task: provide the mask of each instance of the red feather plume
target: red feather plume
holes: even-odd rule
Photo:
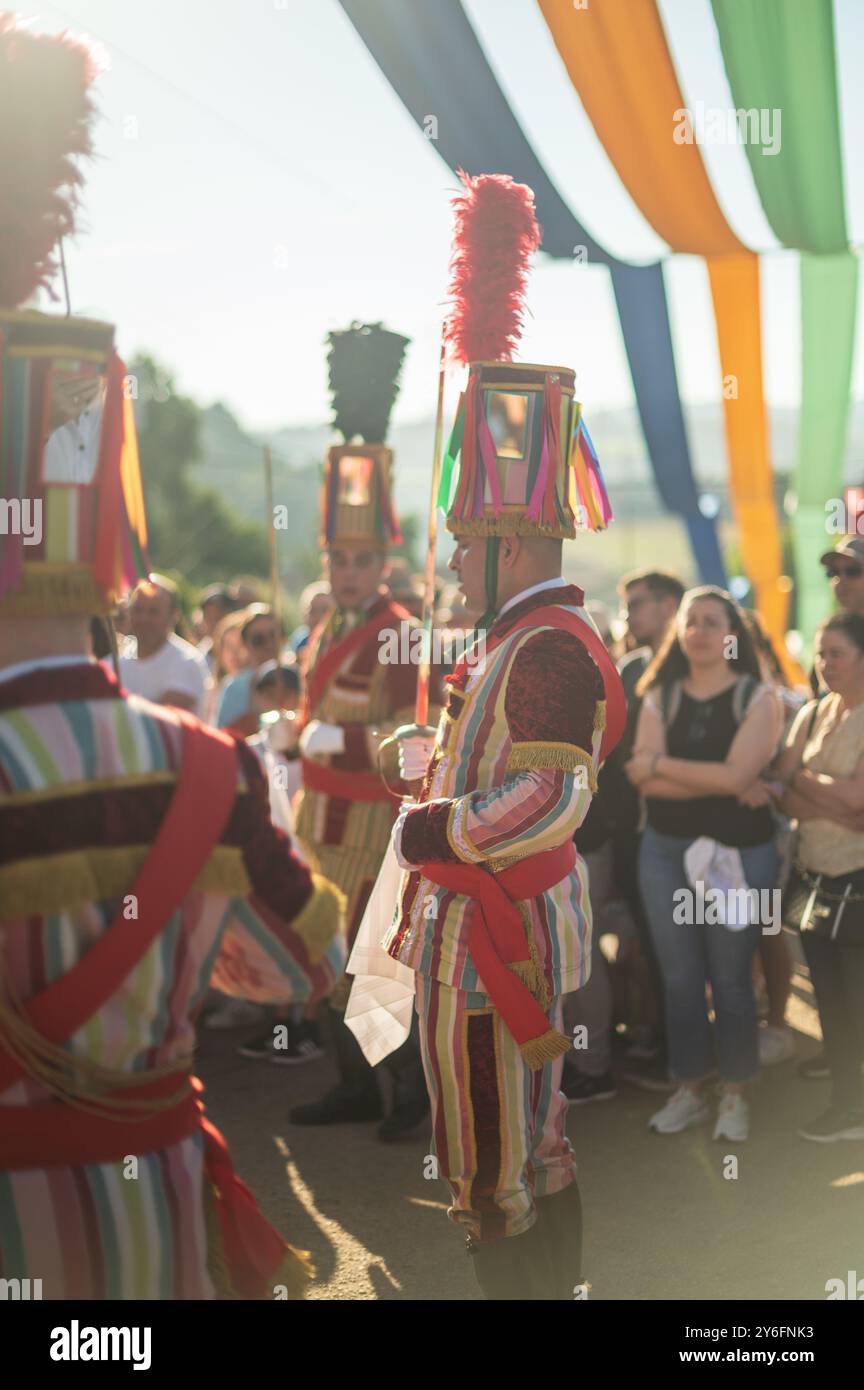
[[[466,190],[454,199],[455,221],[449,292],[453,306],[444,331],[451,361],[461,363],[511,360],[522,331],[523,302],[531,256],[540,246],[541,230],[536,219],[533,190],[505,175],[468,176],[461,168],[458,172]]]
[[[40,287],[49,288],[56,269],[51,256],[61,237],[74,231],[81,176],[74,157],[91,154],[90,124],[94,113],[87,90],[98,69],[88,48],[67,35],[36,34],[18,25],[9,12],[0,15],[0,305],[19,307]]]

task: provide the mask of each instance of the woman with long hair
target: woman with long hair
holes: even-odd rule
[[[799,929],[819,1009],[827,1068],[832,1082],[831,1104],[825,1112],[799,1131],[802,1137],[819,1142],[864,1139],[864,1084],[860,1070],[864,1061],[864,615],[841,611],[822,623],[817,631],[815,668],[821,684],[828,692],[824,698],[805,707],[797,718],[777,770],[782,809],[799,822],[797,852],[785,903],[787,921]],[[802,1064],[802,1075],[822,1074],[815,1068]]]
[[[780,727],[779,703],[771,686],[761,680],[756,651],[738,605],[726,591],[710,586],[686,592],[674,625],[636,687],[644,697],[627,774],[645,797],[647,823],[640,851],[640,887],[664,982],[670,1070],[680,1087],[648,1124],[658,1133],[676,1133],[706,1120],[710,1114],[701,1090],[716,1068],[724,1087],[713,1137],[735,1141],[746,1139],[750,1120],[742,1089],[759,1071],[758,1020],[751,968],[763,923],[748,912],[743,925],[736,917],[748,890],[769,890],[775,888],[777,869],[769,791],[757,780],[774,754]],[[716,1025],[711,1029],[705,986],[710,986]]]

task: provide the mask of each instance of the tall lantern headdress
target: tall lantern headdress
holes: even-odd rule
[[[504,175],[469,176],[459,171],[465,190],[454,199],[455,220],[450,291],[452,306],[445,332],[450,361],[468,366],[468,375],[443,463],[438,503],[446,513],[446,527],[455,534],[490,537],[486,566],[487,612],[480,625],[490,621],[496,609],[498,538],[515,535],[573,539],[579,529],[603,530],[613,518],[599,464],[575,397],[575,372],[565,367],[512,362],[522,328],[524,294],[531,257],[540,246],[541,231],[536,219],[533,190]]]
[[[93,109],[88,91],[96,69],[88,48],[68,37],[33,33],[0,14],[0,466],[0,615],[107,614],[119,595],[147,572],[145,520],[131,400],[127,396],[125,367],[115,352],[113,325],[69,316],[45,314],[23,307],[41,287],[48,290],[57,268],[53,256],[62,237],[74,232],[81,176],[75,157],[90,155]]]
[[[382,325],[352,323],[348,329],[329,333],[328,372],[334,410],[334,425],[346,442],[329,448],[325,465],[321,512],[322,522],[321,546],[326,547],[360,543],[382,550],[403,542],[392,492],[393,453],[385,442],[392,408],[398,394],[401,366],[410,339],[384,329]]]

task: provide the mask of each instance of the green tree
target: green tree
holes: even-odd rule
[[[267,572],[267,549],[264,528],[234,515],[216,492],[197,483],[193,469],[202,462],[201,439],[201,411],[194,401],[177,393],[171,372],[149,355],[140,354],[130,363],[129,374],[132,379],[144,494],[147,513],[150,557],[154,568],[178,571],[195,584],[228,579],[239,571],[264,576]]]

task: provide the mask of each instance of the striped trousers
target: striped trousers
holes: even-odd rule
[[[447,1215],[478,1241],[488,1242],[527,1231],[535,1221],[534,1199],[556,1194],[576,1178],[575,1159],[565,1132],[566,1101],[560,1090],[563,1057],[535,1072],[526,1065],[516,1043],[485,994],[462,991],[417,974],[416,997],[423,1065],[431,1103],[434,1151],[440,1175],[450,1183],[453,1201]],[[554,1001],[549,1017],[554,1026],[561,1027],[562,1001]]]

